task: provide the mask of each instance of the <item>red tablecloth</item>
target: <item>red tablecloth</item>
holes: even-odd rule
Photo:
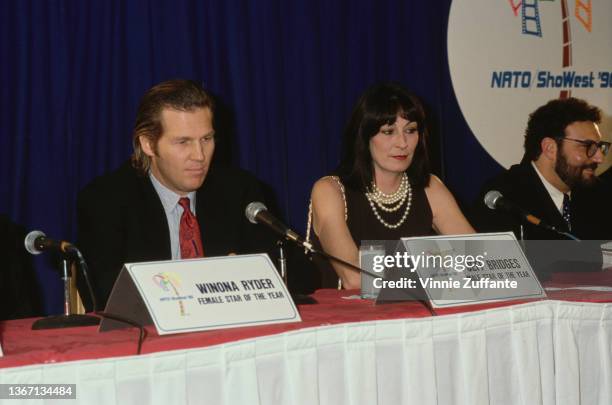
[[[303,321],[299,323],[273,325],[159,336],[153,327],[146,327],[149,333],[143,345],[143,353],[192,348],[209,346],[249,338],[280,333],[298,329],[334,324],[375,320],[430,316],[429,312],[420,302],[410,302],[376,305],[371,301],[367,300],[344,298],[358,293],[354,291],[319,290],[313,296],[319,303],[315,305],[303,305],[298,307]],[[47,363],[131,355],[136,354],[138,332],[135,328],[98,333],[96,327],[89,327],[34,331],[30,329],[35,319],[25,319],[0,322],[0,336],[5,357],[0,358],[0,368]],[[559,274],[544,285],[564,289],[548,292],[549,299],[594,302],[612,302],[612,291],[592,291],[574,288],[578,285],[595,285],[612,287],[612,271],[590,274]],[[437,311],[438,315],[481,310],[495,307],[512,305],[526,301],[501,302],[441,309]]]

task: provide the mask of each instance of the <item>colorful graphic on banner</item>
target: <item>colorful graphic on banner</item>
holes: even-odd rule
[[[612,26],[608,23],[612,12],[612,2],[593,2],[589,0],[454,0],[451,7],[448,29],[448,51],[450,72],[456,96],[465,119],[481,144],[493,158],[506,167],[519,162],[523,154],[523,137],[528,115],[541,105],[554,98],[580,97],[601,108],[605,117],[599,128],[605,139],[612,137]],[[604,170],[612,163],[609,155],[599,170]]]
[[[175,273],[169,272],[163,272],[157,274],[153,276],[153,280],[157,286],[165,292],[173,293],[175,297],[181,297],[179,291],[181,284],[181,280],[179,276]],[[184,316],[188,315],[186,312],[182,298],[175,301],[178,303],[180,316]]]

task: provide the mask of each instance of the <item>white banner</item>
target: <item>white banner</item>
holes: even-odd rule
[[[571,96],[581,98],[603,110],[603,121],[599,128],[604,138],[612,131],[612,30],[612,1],[560,0],[549,1],[525,0],[453,0],[448,25],[448,52],[449,68],[456,97],[464,117],[473,133],[486,151],[504,167],[520,162],[523,154],[523,138],[529,113],[552,99]],[[600,167],[601,172],[610,165],[612,157],[608,157]]]

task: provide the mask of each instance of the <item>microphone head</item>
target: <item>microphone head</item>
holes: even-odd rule
[[[495,190],[490,190],[492,191],[487,192],[484,198],[484,202],[487,207],[493,210],[497,209],[497,203],[499,199],[503,197],[501,193],[499,191]]]
[[[38,249],[35,245],[36,240],[40,237],[46,237],[46,234],[39,230],[30,231],[26,236],[24,240],[24,247],[30,254],[34,255],[41,254],[42,250]]]
[[[245,215],[248,220],[253,224],[257,224],[256,216],[262,211],[267,211],[267,208],[263,203],[255,201],[248,204],[245,210]]]

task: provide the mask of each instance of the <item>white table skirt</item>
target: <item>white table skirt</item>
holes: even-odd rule
[[[417,319],[404,319],[324,326],[204,348],[163,352],[146,355],[0,369],[0,383],[73,383],[77,385],[77,401],[33,401],[29,403],[144,405],[205,404],[327,404],[332,405],[355,404],[459,404],[531,405],[536,404],[612,404],[612,304],[575,303],[556,301],[544,301],[469,313]],[[6,400],[0,403],[13,404],[17,401]]]

